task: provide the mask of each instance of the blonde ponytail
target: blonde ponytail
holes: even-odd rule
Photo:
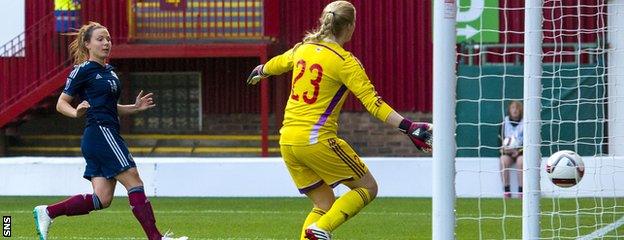
[[[346,1],[336,1],[327,5],[324,9],[319,20],[319,27],[311,32],[307,32],[302,42],[318,42],[329,36],[339,37],[347,26],[354,24],[355,16],[355,9],[353,5]]]
[[[93,31],[100,28],[106,28],[100,24],[96,22],[89,22],[88,24],[84,25],[79,29],[75,32],[66,34],[64,35],[74,35],[77,37],[69,44],[69,51],[73,58],[75,65],[79,64],[89,59],[89,52],[86,46],[86,42],[90,41]]]

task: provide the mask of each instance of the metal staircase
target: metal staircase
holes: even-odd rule
[[[0,129],[10,123],[18,121],[44,99],[53,94],[64,84],[65,79],[71,68],[71,61],[67,49],[71,37],[56,32],[55,25],[56,19],[54,12],[50,12],[35,23],[31,25],[21,34],[0,47]]]

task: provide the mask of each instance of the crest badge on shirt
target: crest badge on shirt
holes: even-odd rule
[[[111,71],[111,75],[118,80],[119,80],[119,79],[115,72],[113,71]]]

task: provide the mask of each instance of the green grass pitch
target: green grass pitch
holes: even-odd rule
[[[151,201],[155,210],[158,226],[163,232],[169,229],[177,235],[185,235],[193,239],[228,239],[232,240],[247,239],[297,239],[302,222],[311,206],[306,198],[176,198],[152,197]],[[355,217],[334,232],[334,239],[431,239],[431,198],[378,198]],[[624,207],[624,199],[543,199],[541,205],[543,211],[541,225],[543,238],[557,239],[588,234],[623,217]],[[456,233],[457,239],[521,239],[521,201],[517,199],[460,199],[456,201],[457,215],[457,224]],[[109,239],[145,239],[141,228],[134,218],[128,206],[127,198],[115,198],[110,208],[83,216],[56,218],[50,230],[50,239],[100,240]],[[63,197],[0,197],[0,215],[12,217],[12,239],[36,239],[32,214],[32,209],[35,205],[52,203],[63,199]],[[614,237],[604,239],[617,239],[617,235],[624,235],[624,228],[620,227],[607,234]],[[581,215],[576,218],[576,209],[580,209]]]

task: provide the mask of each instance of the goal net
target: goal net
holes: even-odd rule
[[[616,239],[624,234],[624,135],[624,86],[624,23],[624,0],[541,0],[541,56],[525,56],[525,16],[525,1],[505,0],[460,0],[458,4],[457,21],[458,55],[456,103],[456,127],[457,159],[455,163],[456,219],[455,235],[457,239],[523,239],[523,208],[530,204],[539,210],[539,239]],[[525,98],[525,61],[541,61],[541,74],[535,84],[541,84],[539,115],[541,119],[539,126],[541,142],[538,147],[541,156],[540,165],[527,166],[540,172],[539,190],[521,189],[523,171],[518,158],[507,170],[509,180],[504,185],[501,155],[503,138],[502,125],[504,118],[509,115],[509,104],[514,101],[522,103]],[[545,162],[550,155],[561,150],[573,150],[583,157],[586,169],[582,182],[570,188],[561,188],[551,183],[545,171]],[[539,191],[540,203],[534,203],[521,196]]]

